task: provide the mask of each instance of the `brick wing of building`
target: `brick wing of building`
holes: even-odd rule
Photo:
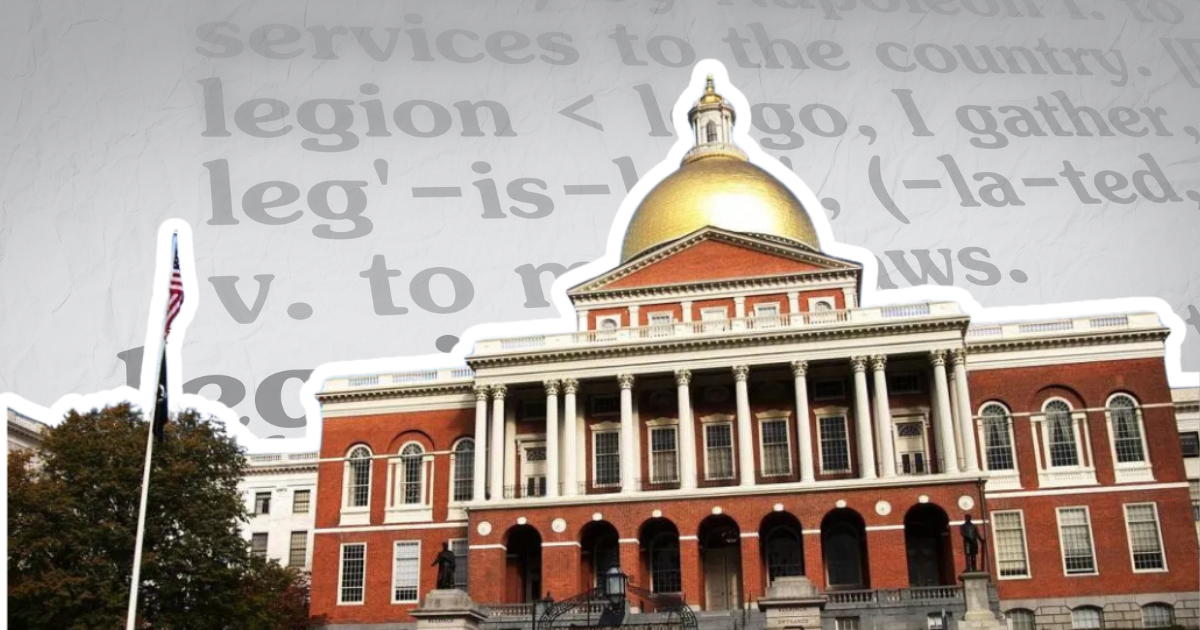
[[[697,142],[679,168],[646,196],[627,230],[621,265],[570,290],[580,329],[574,333],[481,341],[462,369],[330,379],[319,396],[324,414],[313,557],[312,611],[337,627],[403,626],[437,578],[431,564],[444,543],[458,555],[456,583],[487,609],[494,628],[516,628],[529,619],[530,602],[547,594],[560,599],[588,590],[614,565],[634,583],[655,593],[681,593],[709,628],[759,625],[754,608],[779,577],[804,575],[827,598],[821,624],[830,630],[883,627],[884,617],[905,627],[940,627],[940,611],[962,611],[958,576],[966,563],[960,526],[970,514],[986,539],[979,561],[994,583],[993,605],[1016,629],[1197,626],[1198,544],[1164,359],[1165,328],[1154,313],[1132,313],[1038,322],[974,325],[955,302],[861,308],[861,265],[822,253],[807,211],[786,187],[750,162],[732,142],[734,111],[713,89],[711,81],[690,115]]]

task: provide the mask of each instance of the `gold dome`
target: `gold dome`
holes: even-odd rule
[[[765,171],[743,159],[721,155],[712,155],[688,163],[658,184],[643,200],[631,220],[623,242],[622,262],[658,246],[675,240],[706,226],[713,226],[732,231],[779,237],[793,241],[819,251],[818,237],[809,216],[797,198],[780,182]]]

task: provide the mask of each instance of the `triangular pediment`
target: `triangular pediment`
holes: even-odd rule
[[[701,229],[672,243],[637,257],[609,272],[570,289],[572,295],[611,290],[634,290],[653,287],[817,273],[832,271],[847,271],[861,269],[858,264],[825,255],[798,244],[787,241],[728,231],[709,226]]]

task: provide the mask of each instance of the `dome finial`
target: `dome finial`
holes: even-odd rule
[[[733,144],[732,130],[736,115],[732,107],[720,94],[716,93],[712,74],[707,74],[705,90],[695,105],[689,112],[689,121],[694,130],[696,144],[684,157],[684,163],[708,157],[720,156],[746,160],[745,154]]]

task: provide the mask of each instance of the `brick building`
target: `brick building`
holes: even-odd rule
[[[430,564],[445,542],[459,555],[457,582],[489,610],[496,628],[520,627],[530,602],[548,593],[561,599],[589,589],[613,565],[653,593],[681,593],[711,628],[761,625],[753,609],[779,577],[805,575],[827,598],[821,625],[830,630],[865,629],[900,619],[909,627],[940,627],[940,610],[962,611],[958,579],[965,560],[958,526],[971,514],[988,540],[981,561],[995,583],[994,604],[1014,628],[1196,627],[1199,552],[1164,356],[1166,329],[1152,312],[1006,324],[974,324],[955,302],[862,308],[859,264],[824,254],[805,209],[786,187],[750,162],[731,140],[734,112],[710,84],[690,114],[697,141],[679,169],[648,194],[629,225],[620,266],[571,289],[579,332],[480,341],[462,369],[330,378],[319,397],[324,412],[313,557],[313,611],[337,627],[401,627],[437,578]]]

